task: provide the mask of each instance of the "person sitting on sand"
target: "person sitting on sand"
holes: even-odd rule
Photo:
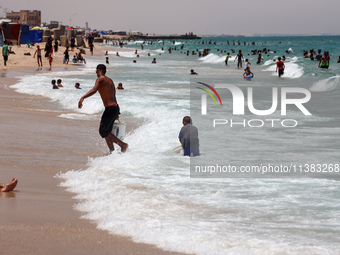
[[[62,80],[60,79],[58,79],[57,82],[57,86],[59,87],[63,87],[62,83],[61,85]]]
[[[122,83],[119,83],[117,87],[117,89],[122,90],[124,90]]]
[[[0,192],[9,192],[13,190],[14,190],[14,189],[16,186],[18,182],[19,181],[15,178],[13,178],[11,182],[3,184],[0,184]]]
[[[192,69],[191,68],[191,73],[189,74],[194,75],[198,75],[198,73],[197,73]]]

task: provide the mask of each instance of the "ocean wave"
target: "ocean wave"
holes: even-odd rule
[[[320,80],[321,81],[314,82],[310,89],[308,90],[315,92],[319,92],[330,91],[334,90],[340,86],[340,75],[336,75],[329,78]]]
[[[220,56],[213,53],[211,53],[206,56],[199,59],[201,61],[204,63],[210,63],[214,64],[223,63],[225,60],[225,56]],[[230,59],[232,58],[231,56]]]
[[[304,73],[303,67],[293,62],[285,62],[285,68],[283,77],[286,78],[294,79],[302,77]],[[263,71],[273,72],[272,76],[277,76],[277,73],[275,72],[276,68],[276,64],[272,64],[267,68]],[[272,63],[274,63],[276,62],[273,62],[271,59]]]

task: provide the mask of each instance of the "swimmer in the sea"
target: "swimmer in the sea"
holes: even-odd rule
[[[198,75],[197,71],[196,73],[193,69],[191,69],[191,73],[189,74],[194,75]]]
[[[245,70],[244,75],[243,73],[244,78],[254,78],[254,74],[250,71],[250,67],[247,67]],[[251,77],[248,76],[252,75],[251,76]]]

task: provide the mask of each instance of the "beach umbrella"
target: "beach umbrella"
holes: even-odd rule
[[[73,28],[71,26],[66,29],[71,30],[73,29]]]
[[[30,30],[43,30],[38,26],[34,27]]]
[[[106,31],[103,31],[103,30],[99,32],[100,34],[107,35]]]

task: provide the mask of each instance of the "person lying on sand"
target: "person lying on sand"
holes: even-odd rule
[[[15,178],[13,178],[11,182],[3,184],[0,184],[0,192],[9,192],[13,190],[14,190],[15,186],[16,187],[18,180]]]

